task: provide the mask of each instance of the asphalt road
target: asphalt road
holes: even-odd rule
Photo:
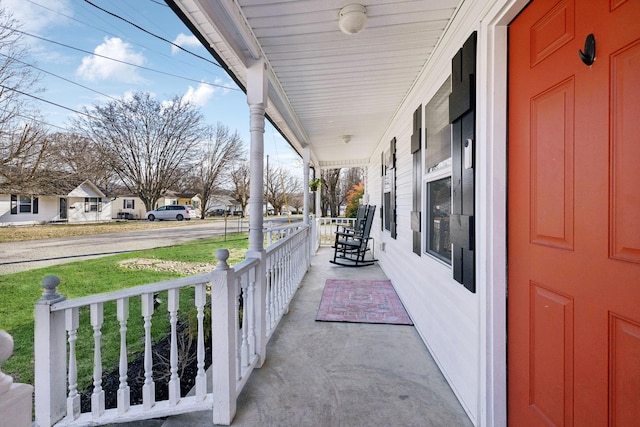
[[[0,274],[5,274],[104,256],[158,247],[174,245],[180,243],[224,234],[224,221],[194,221],[193,225],[143,231],[135,231],[120,233],[103,234],[64,238],[16,242],[0,243]],[[248,222],[245,218],[241,224],[236,218],[227,222],[227,232],[248,231]]]

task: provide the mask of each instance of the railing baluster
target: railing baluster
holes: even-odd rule
[[[75,419],[79,416],[81,411],[80,402],[80,396],[77,391],[77,370],[76,349],[77,333],[79,325],[79,308],[71,308],[66,310],[65,311],[65,326],[68,336],[69,351],[68,382],[68,387],[69,391],[67,401],[67,418]]]
[[[118,413],[123,414],[129,410],[130,406],[130,388],[128,384],[128,355],[126,338],[127,334],[127,326],[129,314],[129,298],[121,298],[117,300],[117,317],[120,327],[120,345],[119,368],[119,387],[117,393],[117,403]]]
[[[152,353],[151,326],[152,322],[152,317],[154,310],[154,293],[146,293],[141,295],[142,314],[144,322],[144,343],[144,376],[145,378],[143,388],[143,410],[149,410],[155,405],[155,384],[153,380],[153,374],[152,370],[153,366]]]
[[[197,339],[197,365],[196,388],[196,398],[199,402],[206,398],[207,386],[206,382],[205,363],[204,322],[204,308],[206,301],[206,284],[198,284],[195,288],[195,303],[197,311],[197,326],[198,330]]]
[[[274,291],[273,268],[273,257],[268,257],[266,263],[266,284],[267,290],[266,301],[267,305],[266,310],[266,317],[268,324],[267,330],[271,330],[275,317]]]
[[[102,371],[101,348],[102,335],[101,330],[103,322],[103,303],[95,303],[90,305],[91,326],[93,327],[94,335],[94,365],[93,382],[94,388],[91,397],[92,416],[96,418],[102,415],[105,410],[105,395],[102,389]]]
[[[234,313],[237,313],[234,317],[234,331],[236,335],[236,347],[232,350],[235,355],[236,359],[236,380],[240,380],[242,376],[241,349],[241,340],[240,336],[242,332],[240,323],[239,314],[240,299],[242,295],[242,287],[240,282],[242,278],[238,277],[234,277],[232,281],[234,294],[234,301],[235,305],[234,309]]]
[[[168,309],[170,316],[171,337],[170,358],[170,371],[171,373],[168,387],[169,389],[169,401],[171,405],[176,405],[180,399],[180,379],[178,375],[178,357],[177,334],[177,323],[178,317],[177,313],[179,308],[179,289],[175,288],[168,291]]]
[[[256,345],[255,328],[255,316],[254,305],[255,291],[256,273],[256,269],[254,266],[249,272],[248,280],[249,280],[247,292],[247,302],[245,305],[245,311],[247,315],[247,322],[249,326],[248,337],[249,354],[252,358],[256,352],[255,343]]]
[[[241,329],[242,333],[241,337],[240,354],[240,360],[242,368],[241,372],[243,372],[245,367],[248,366],[249,362],[248,343],[247,339],[248,335],[247,326],[247,316],[248,312],[247,307],[247,294],[248,280],[247,273],[243,273],[239,279],[240,283],[243,312],[242,317]]]

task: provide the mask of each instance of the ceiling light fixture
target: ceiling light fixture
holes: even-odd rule
[[[339,13],[339,29],[346,34],[350,35],[357,34],[365,28],[367,24],[366,8],[359,4],[349,4],[341,9]]]

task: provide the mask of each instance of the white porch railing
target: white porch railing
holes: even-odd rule
[[[320,246],[330,246],[334,244],[335,240],[335,234],[338,226],[342,226],[353,227],[355,223],[355,218],[329,217],[323,217],[318,219],[317,218],[318,226],[317,232]]]
[[[26,384],[14,383],[12,377],[0,371],[0,426],[23,427],[30,427],[32,418],[32,410],[33,386]],[[0,331],[0,364],[7,360],[13,353],[13,340],[11,336],[4,331]]]
[[[48,275],[43,281],[44,294],[35,307],[35,403],[36,425],[42,427],[52,426],[97,425],[162,417],[188,412],[213,409],[212,423],[229,425],[235,415],[237,398],[254,368],[264,363],[266,344],[288,307],[291,300],[310,263],[309,226],[302,226],[266,249],[263,255],[258,253],[232,268],[227,265],[228,251],[224,249],[217,252],[218,266],[210,273],[135,287],[115,292],[68,300],[57,293],[59,278]],[[181,378],[178,369],[179,352],[177,334],[181,298],[189,298],[189,307],[197,312],[197,371],[194,378]],[[144,343],[144,384],[142,388],[142,402],[132,404],[128,372],[128,327],[134,321],[143,323],[143,336],[139,337]],[[93,335],[93,387],[90,411],[82,412],[78,385],[79,362],[77,349],[80,344],[78,330],[84,326],[91,328]],[[153,353],[151,331],[154,315],[161,315],[155,308],[155,294],[167,291],[167,310],[170,326],[170,348],[167,367],[157,363],[158,355]],[[108,323],[117,325],[119,341],[119,384],[111,391],[103,384],[103,336]],[[205,313],[211,306],[211,385],[205,372]],[[159,374],[168,377],[168,399],[156,402],[155,381]],[[180,383],[186,379],[195,383],[195,394],[181,397]],[[130,313],[129,302],[136,297],[141,299],[140,312]],[[105,397],[108,393],[118,397],[114,408],[106,408]],[[116,319],[104,319],[111,312]],[[104,308],[108,305],[116,309],[110,311]],[[85,318],[89,325],[80,325]],[[210,289],[211,299],[206,297]]]
[[[265,247],[268,247],[280,240],[281,240],[289,236],[298,230],[307,227],[303,222],[298,222],[280,226],[272,226],[268,223],[266,223],[263,232],[264,237]]]

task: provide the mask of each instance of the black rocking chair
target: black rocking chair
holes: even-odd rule
[[[371,237],[369,236],[375,212],[375,206],[366,206],[363,210],[364,217],[361,221],[357,221],[353,229],[340,231],[336,231],[334,247],[334,259],[330,261],[331,263],[344,266],[353,267],[357,267],[366,266],[374,264],[377,260],[372,258],[365,258]]]

